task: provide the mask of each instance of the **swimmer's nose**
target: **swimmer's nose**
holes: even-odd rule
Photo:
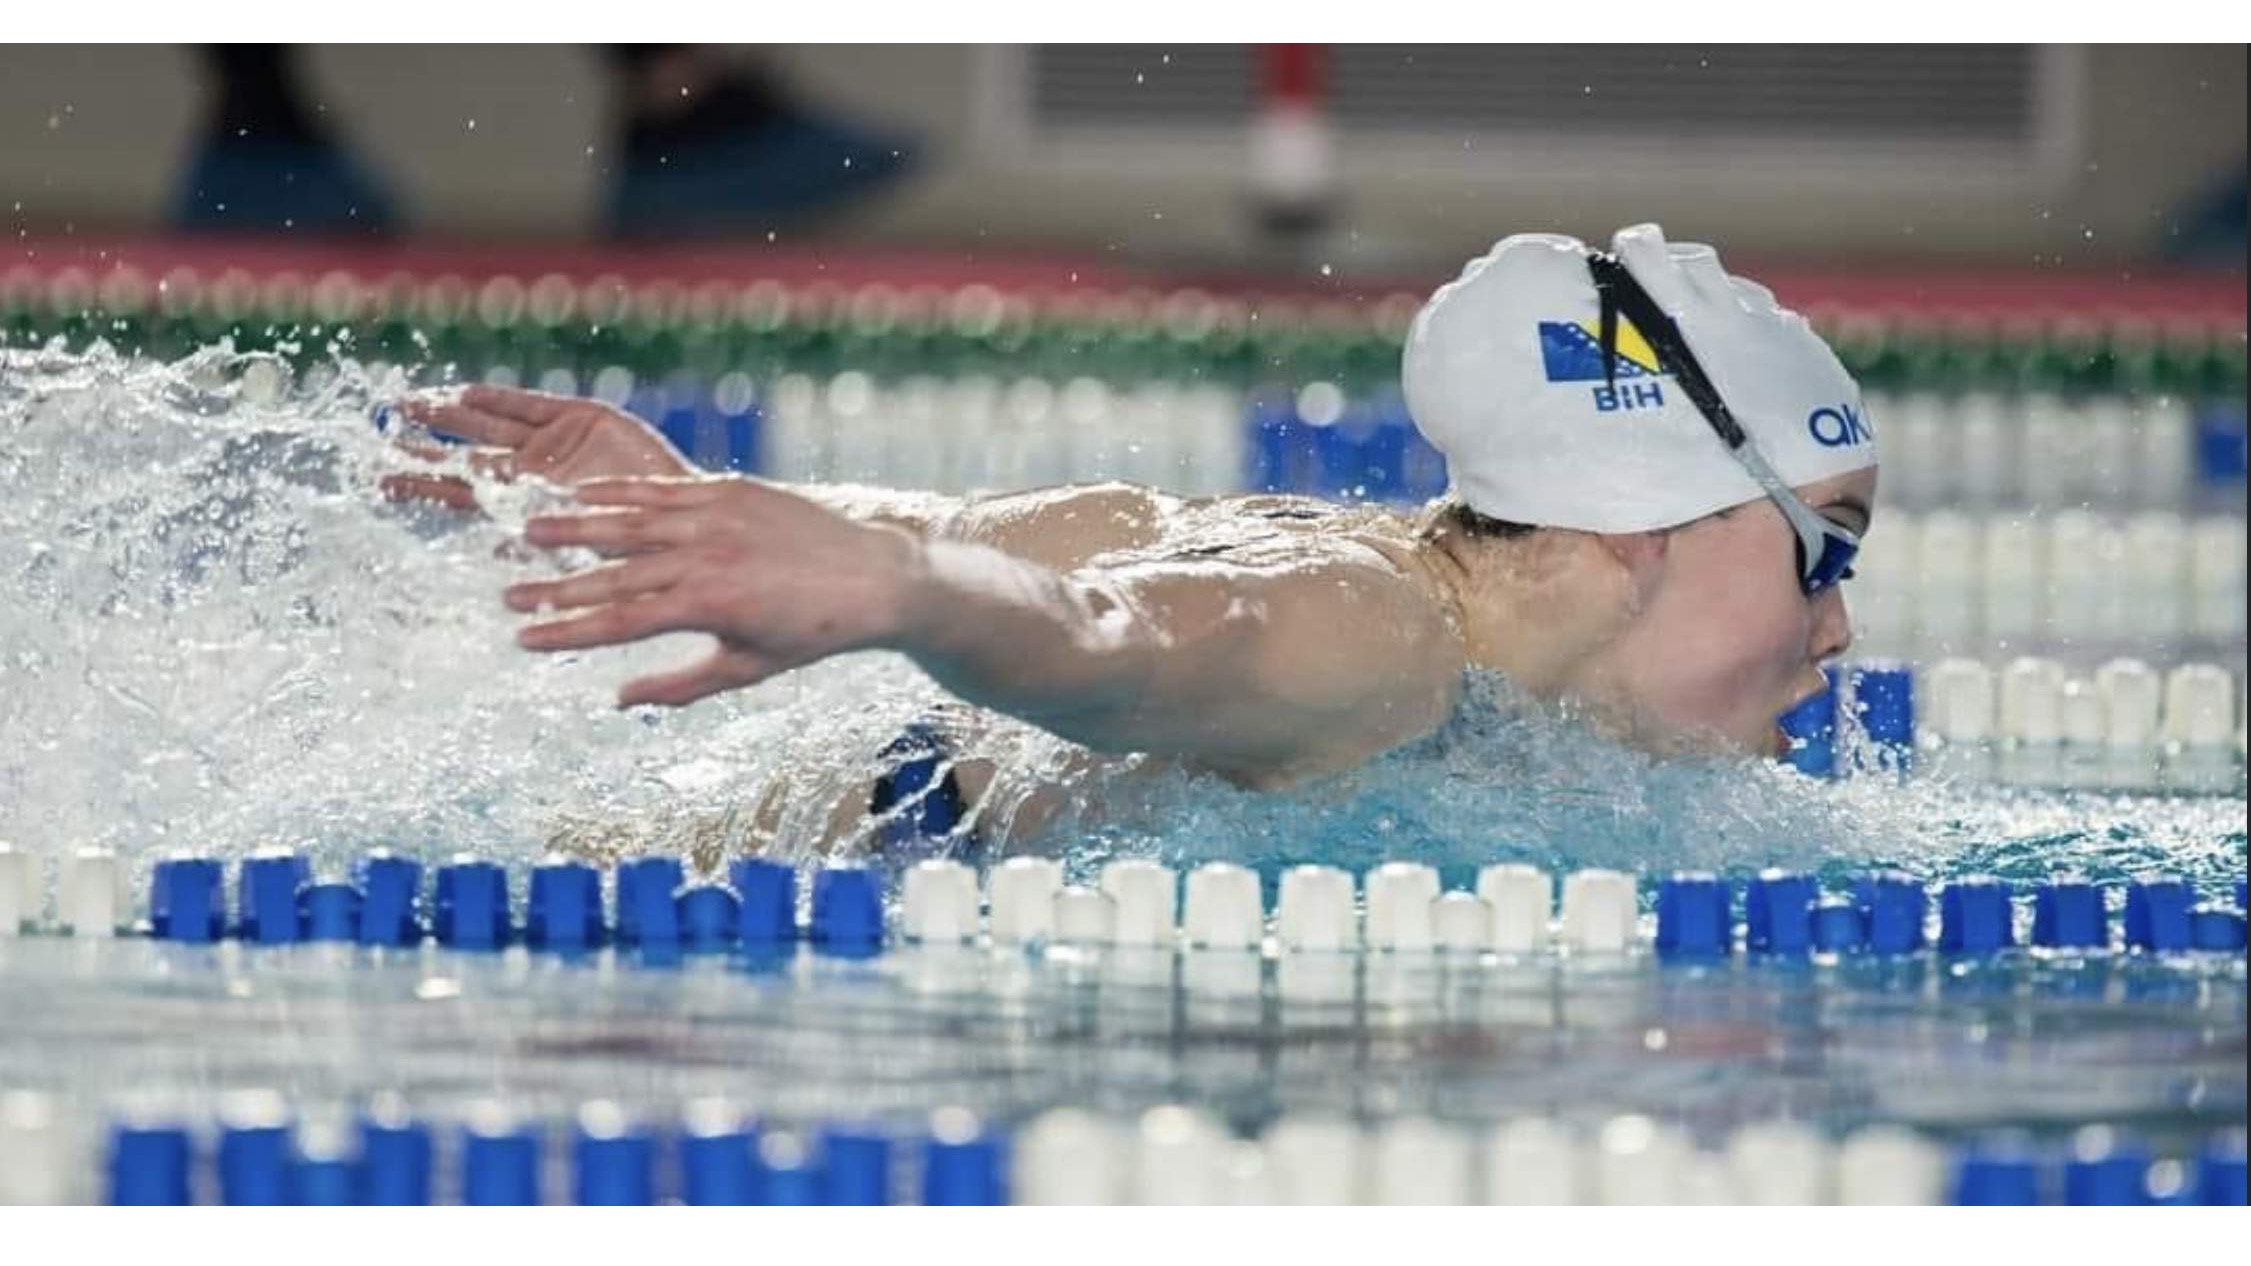
[[[1852,622],[1841,585],[1833,585],[1816,598],[1815,618],[1809,650],[1816,665],[1842,657],[1853,642]]]

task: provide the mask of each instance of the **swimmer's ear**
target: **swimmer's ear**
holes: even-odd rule
[[[1637,607],[1655,591],[1668,556],[1670,533],[1660,531],[1627,533],[1596,534],[1595,538],[1606,553],[1619,567]]]

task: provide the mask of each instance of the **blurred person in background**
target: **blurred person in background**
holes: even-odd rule
[[[909,163],[908,143],[860,131],[799,104],[759,67],[732,62],[714,47],[684,45],[611,45],[601,49],[601,61],[613,77],[620,151],[607,194],[606,227],[613,236],[633,238],[683,233],[747,232],[851,202],[884,186]],[[272,44],[204,45],[198,53],[211,90],[207,121],[175,198],[172,220],[182,230],[360,235],[384,235],[400,228],[400,215],[383,182],[340,142],[305,88],[295,46]]]

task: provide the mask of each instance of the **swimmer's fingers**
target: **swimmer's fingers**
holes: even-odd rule
[[[396,447],[406,454],[417,459],[435,464],[450,460],[453,453],[452,449],[445,445],[415,439],[401,438],[394,441]]]
[[[482,446],[467,450],[467,462],[473,472],[505,482],[511,482],[518,472],[519,463],[515,452],[502,447]],[[462,450],[456,448],[413,440],[402,439],[397,442],[398,447],[411,457],[435,464],[451,462]]]
[[[472,489],[466,481],[450,476],[390,475],[379,481],[379,488],[387,499],[394,502],[424,502],[444,505],[457,510],[473,511],[479,508]]]
[[[696,537],[697,525],[688,516],[627,510],[587,514],[538,516],[526,521],[525,540],[544,549],[579,545],[611,556],[649,552],[690,543]]]
[[[674,478],[657,477],[590,481],[576,488],[574,495],[583,504],[607,507],[654,509],[689,509],[716,503],[729,494],[728,490],[748,486],[743,480],[691,476]]]
[[[457,436],[475,442],[511,449],[519,447],[533,435],[534,427],[465,402],[449,402],[409,399],[401,406],[407,416],[433,431]]]
[[[557,580],[529,581],[511,585],[504,592],[504,602],[515,611],[530,612],[543,608],[564,609],[586,608],[638,598],[667,589],[679,581],[690,565],[681,555],[673,554],[639,558],[621,563],[609,564]]]
[[[640,705],[683,706],[711,695],[756,684],[778,671],[778,666],[738,650],[722,650],[686,669],[641,677],[626,684],[620,691],[617,705],[622,708]]]
[[[462,405],[502,417],[529,428],[543,427],[568,416],[573,410],[586,408],[589,402],[578,398],[522,389],[480,384],[466,387],[461,396]]]
[[[518,645],[537,651],[564,651],[631,643],[661,634],[691,629],[697,624],[687,602],[677,594],[666,594],[655,597],[606,605],[573,616],[524,626],[517,634]]]

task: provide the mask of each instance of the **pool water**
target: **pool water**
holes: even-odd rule
[[[188,946],[38,935],[0,941],[0,1087],[46,1091],[87,1121],[143,1094],[201,1113],[225,1090],[264,1085],[313,1112],[398,1089],[440,1115],[496,1095],[540,1115],[601,1097],[662,1117],[701,1095],[729,1094],[785,1120],[914,1114],[952,1103],[1007,1121],[1062,1103],[1128,1113],[1168,1100],[1207,1104],[1244,1132],[1297,1108],[1486,1124],[1531,1111],[1582,1123],[1637,1110],[1709,1135],[1777,1115],[1843,1128],[1883,1119],[1951,1133],[1988,1125],[2124,1122],[2175,1142],[2245,1117],[2243,957],[2102,955],[1660,967],[1644,952],[1603,964],[1566,956],[1316,955],[921,946],[857,962],[803,952],[722,955],[654,969],[615,949],[575,963],[526,953]],[[251,390],[259,359],[211,351],[168,366],[61,352],[0,351],[0,537],[23,545],[0,570],[0,839],[56,858],[88,845],[117,851],[138,895],[157,856],[183,850],[224,858],[286,845],[332,876],[374,846],[432,861],[466,851],[521,870],[555,848],[596,858],[673,853],[705,873],[751,847],[803,865],[870,851],[868,839],[822,840],[829,806],[878,772],[881,751],[945,700],[899,656],[848,656],[676,714],[612,708],[617,683],[696,653],[685,637],[599,654],[534,658],[515,649],[502,585],[573,563],[524,549],[513,531],[552,491],[487,487],[488,519],[382,502],[375,481],[412,465],[368,421],[400,384],[348,366],[284,397]],[[1026,726],[997,722],[979,746],[1003,771],[981,824],[996,837],[1029,788],[1060,784],[1066,808],[1018,847],[1057,856],[1074,882],[1121,858],[1245,864],[1273,888],[1289,866],[1427,862],[1454,888],[1494,861],[1632,872],[1812,870],[1835,890],[1868,870],[1896,869],[1934,885],[1982,873],[2020,882],[2181,876],[2220,901],[2246,872],[2245,799],[2232,752],[2212,794],[2016,787],[1925,772],[1817,781],[1761,760],[1652,760],[1488,679],[1473,679],[1464,708],[1442,731],[1353,772],[1273,795],[1153,767],[1080,770],[1073,748]],[[995,860],[954,838],[925,851]],[[751,810],[787,784],[776,821]]]
[[[227,854],[291,844],[332,865],[377,845],[433,856],[465,849],[521,863],[559,843],[611,852],[657,847],[713,859],[758,835],[787,856],[865,847],[865,839],[820,844],[830,807],[874,776],[885,748],[945,701],[928,678],[890,654],[851,655],[680,712],[610,707],[618,683],[697,653],[686,636],[595,654],[536,657],[519,651],[497,593],[508,581],[572,563],[524,549],[513,527],[554,494],[533,486],[483,488],[490,518],[385,503],[373,488],[383,473],[418,466],[367,424],[374,405],[403,382],[369,380],[353,366],[275,400],[252,390],[262,359],[209,352],[172,365],[11,350],[0,378],[0,530],[25,548],[0,575],[0,629],[9,652],[0,730],[0,838],[45,851],[103,845],[138,860],[181,846]],[[1656,760],[1606,742],[1491,680],[1472,680],[1464,708],[1445,730],[1362,769],[1278,796],[1243,792],[1215,780],[1131,766],[1078,771],[1077,750],[1025,725],[991,724],[977,748],[1003,770],[983,825],[996,837],[1029,789],[1060,782],[1066,809],[1032,846],[1089,867],[1115,855],[1237,860],[1272,872],[1293,861],[1427,860],[1459,875],[1493,859],[1638,869],[1894,864],[1931,879],[1989,869],[2028,879],[2068,870],[2117,879],[2160,866],[2223,886],[2243,873],[2241,767],[2226,753],[2220,797],[1996,788],[1939,777],[1818,783],[1761,762]],[[761,831],[751,809],[786,782],[780,821]]]

